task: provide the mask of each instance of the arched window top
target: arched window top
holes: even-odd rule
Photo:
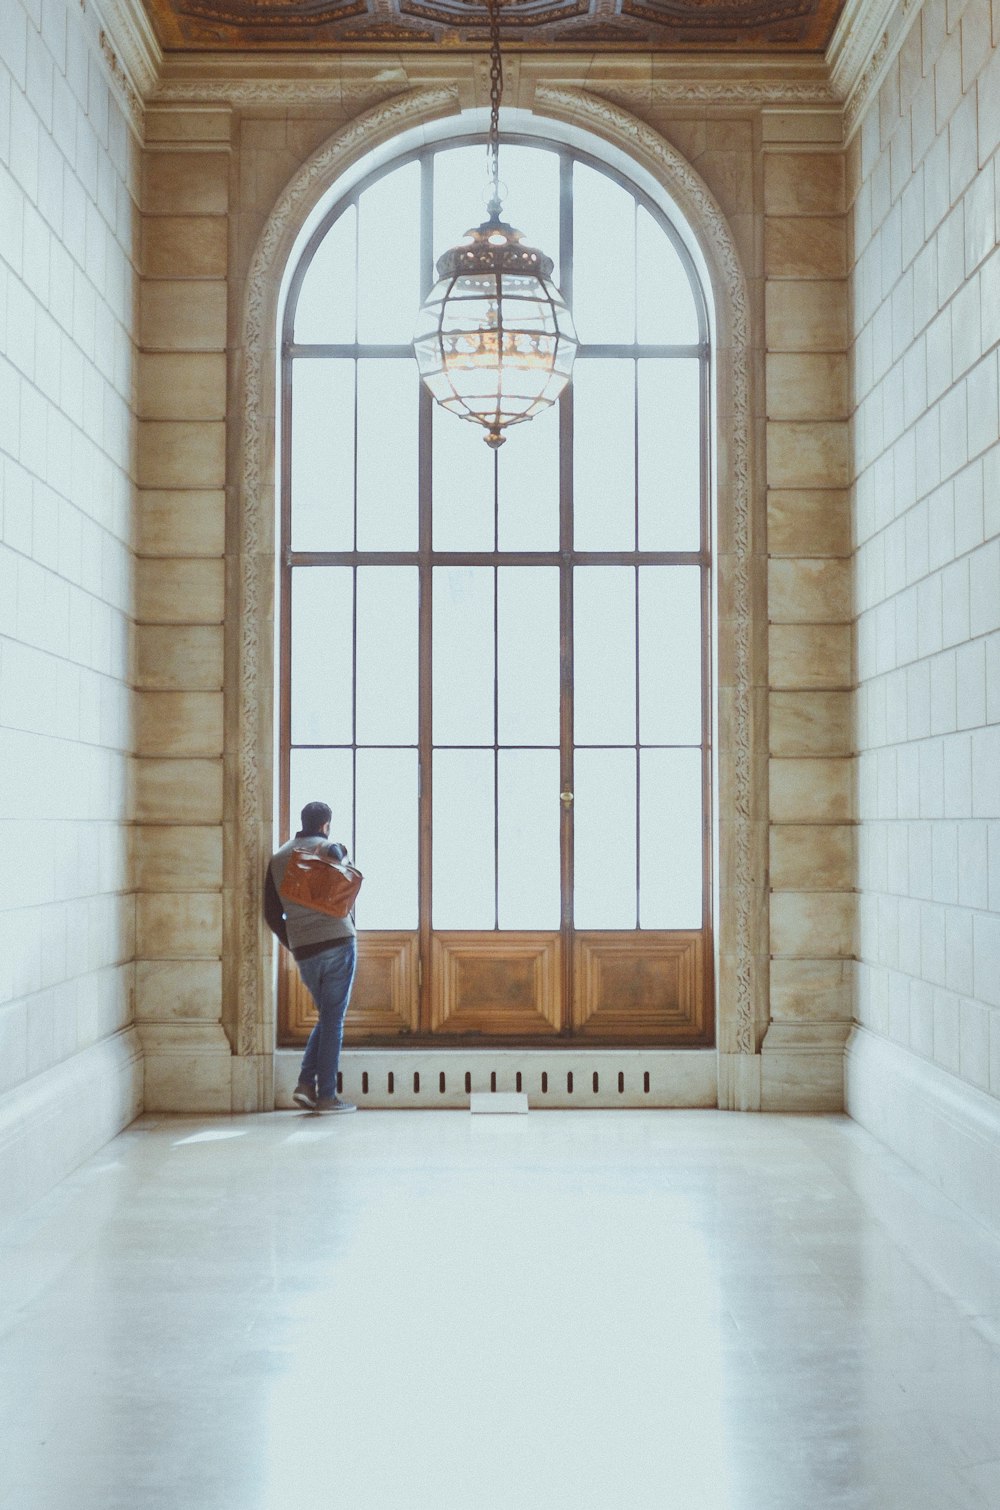
[[[503,138],[500,169],[506,189],[504,216],[555,261],[554,278],[571,304],[581,344],[594,347],[699,347],[707,341],[708,321],[700,283],[679,234],[659,206],[615,170],[573,147],[526,138]],[[297,345],[408,345],[421,298],[433,281],[434,262],[485,214],[485,159],[482,139],[463,138],[414,151],[369,174],[329,209],[313,233],[294,272],[285,309],[284,339]]]

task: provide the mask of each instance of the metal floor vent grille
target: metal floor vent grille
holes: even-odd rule
[[[715,1107],[717,1103],[716,1051],[712,1050],[598,1050],[584,1051],[434,1050],[356,1050],[343,1052],[337,1092],[364,1109],[467,1109],[472,1092],[524,1092],[532,1109],[562,1108]],[[290,1049],[276,1054],[275,1095],[277,1108],[290,1108],[300,1056]]]

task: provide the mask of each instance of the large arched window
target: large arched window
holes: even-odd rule
[[[420,386],[408,341],[437,257],[479,217],[485,152],[467,138],[398,158],[335,203],[312,236],[291,279],[282,332],[280,786],[285,838],[305,800],[323,798],[367,879],[358,906],[361,963],[348,1036],[368,1043],[391,1037],[703,1044],[711,1042],[709,663],[708,334],[701,290],[680,239],[657,205],[609,168],[568,147],[511,139],[502,148],[507,217],[556,259],[555,277],[572,306],[581,344],[572,383],[558,406],[489,451],[478,429],[438,410]],[[281,1039],[296,1042],[308,1027],[309,1002],[289,970],[281,985]]]

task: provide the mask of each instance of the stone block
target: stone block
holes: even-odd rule
[[[767,497],[768,533],[768,550],[771,555],[805,556],[851,556],[851,522],[849,496],[846,490],[826,489],[787,490],[770,488]]]
[[[221,623],[224,618],[224,562],[220,559],[197,558],[190,560],[178,560],[170,558],[145,558],[137,562],[136,581],[136,616],[139,623]]]
[[[141,209],[145,214],[226,216],[229,206],[230,154],[225,152],[149,150],[143,156],[141,195]]]
[[[133,858],[135,884],[141,892],[159,892],[208,891],[222,887],[222,827],[194,826],[167,826],[147,825],[134,829]]]
[[[167,759],[141,758],[133,761],[134,783],[133,818],[140,823],[216,824],[222,822],[222,761],[203,759]]]
[[[223,630],[217,626],[177,626],[139,625],[136,631],[137,661],[137,686],[146,690],[221,690],[223,683]]]
[[[855,883],[855,828],[848,825],[801,824],[772,826],[770,833],[770,884],[775,891],[819,891],[851,889]]]
[[[137,957],[144,960],[221,958],[222,930],[222,899],[218,892],[198,893],[140,893],[136,900],[137,930]]]
[[[223,423],[182,421],[166,422],[146,420],[138,424],[138,469],[140,486],[156,488],[216,488],[225,484],[225,427]]]
[[[775,689],[821,690],[848,687],[852,684],[853,627],[849,624],[772,624],[769,631],[768,656],[770,686]]]
[[[182,1020],[201,1019],[218,1022],[221,1014],[222,973],[221,962],[216,960],[140,961],[136,964],[136,1015],[139,1020]]]
[[[850,822],[854,814],[854,761],[848,758],[818,758],[813,759],[773,758],[769,761],[769,787],[770,815],[772,823],[803,823],[808,824]]]
[[[222,216],[196,215],[192,216],[144,216],[142,222],[141,254],[143,275],[148,278],[226,278],[228,257],[228,221]]]
[[[846,355],[837,353],[795,353],[771,352],[766,359],[767,415],[769,419],[788,420],[845,419],[850,414],[849,375]]]
[[[144,556],[190,557],[195,556],[221,556],[225,548],[225,493],[221,490],[151,490],[139,491],[137,511],[137,551]]]
[[[772,955],[810,959],[849,958],[855,953],[855,923],[857,898],[853,892],[820,892],[806,893],[781,892],[772,894],[770,902],[770,942]]]
[[[846,283],[837,280],[769,280],[765,292],[766,346],[768,351],[813,351],[844,352],[848,343],[848,304]]]
[[[769,487],[805,489],[820,488],[844,488],[850,484],[849,430],[846,422],[783,422],[769,421],[767,425],[767,479]]]
[[[845,960],[773,959],[770,966],[770,1004],[772,1017],[777,1020],[807,1021],[828,1020],[851,1020],[853,1013],[853,963]]]
[[[765,220],[764,260],[765,276],[772,278],[837,279],[848,274],[844,217],[771,217]]]
[[[844,559],[783,559],[768,561],[768,618],[773,623],[821,624],[849,622],[852,617],[852,582],[851,561]]]
[[[140,418],[156,420],[223,420],[226,414],[226,358],[223,352],[159,352],[139,354],[138,363],[138,411]]]
[[[147,280],[141,284],[139,319],[140,344],[144,349],[176,351],[221,351],[226,347],[227,325],[227,284],[223,281]]]
[[[170,692],[140,691],[135,696],[138,754],[144,756],[190,757],[195,756],[215,757],[223,754],[223,724],[224,708],[222,692]]]
[[[764,209],[766,215],[837,215],[845,209],[844,183],[844,158],[839,152],[808,153],[767,151],[764,156]]]

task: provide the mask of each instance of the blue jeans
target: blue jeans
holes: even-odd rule
[[[353,940],[297,962],[302,979],[313,998],[318,1012],[318,1020],[309,1037],[299,1073],[299,1082],[311,1086],[315,1080],[319,1098],[331,1098],[336,1095],[338,1066],[343,1036],[344,1022],[356,968],[356,942]]]

